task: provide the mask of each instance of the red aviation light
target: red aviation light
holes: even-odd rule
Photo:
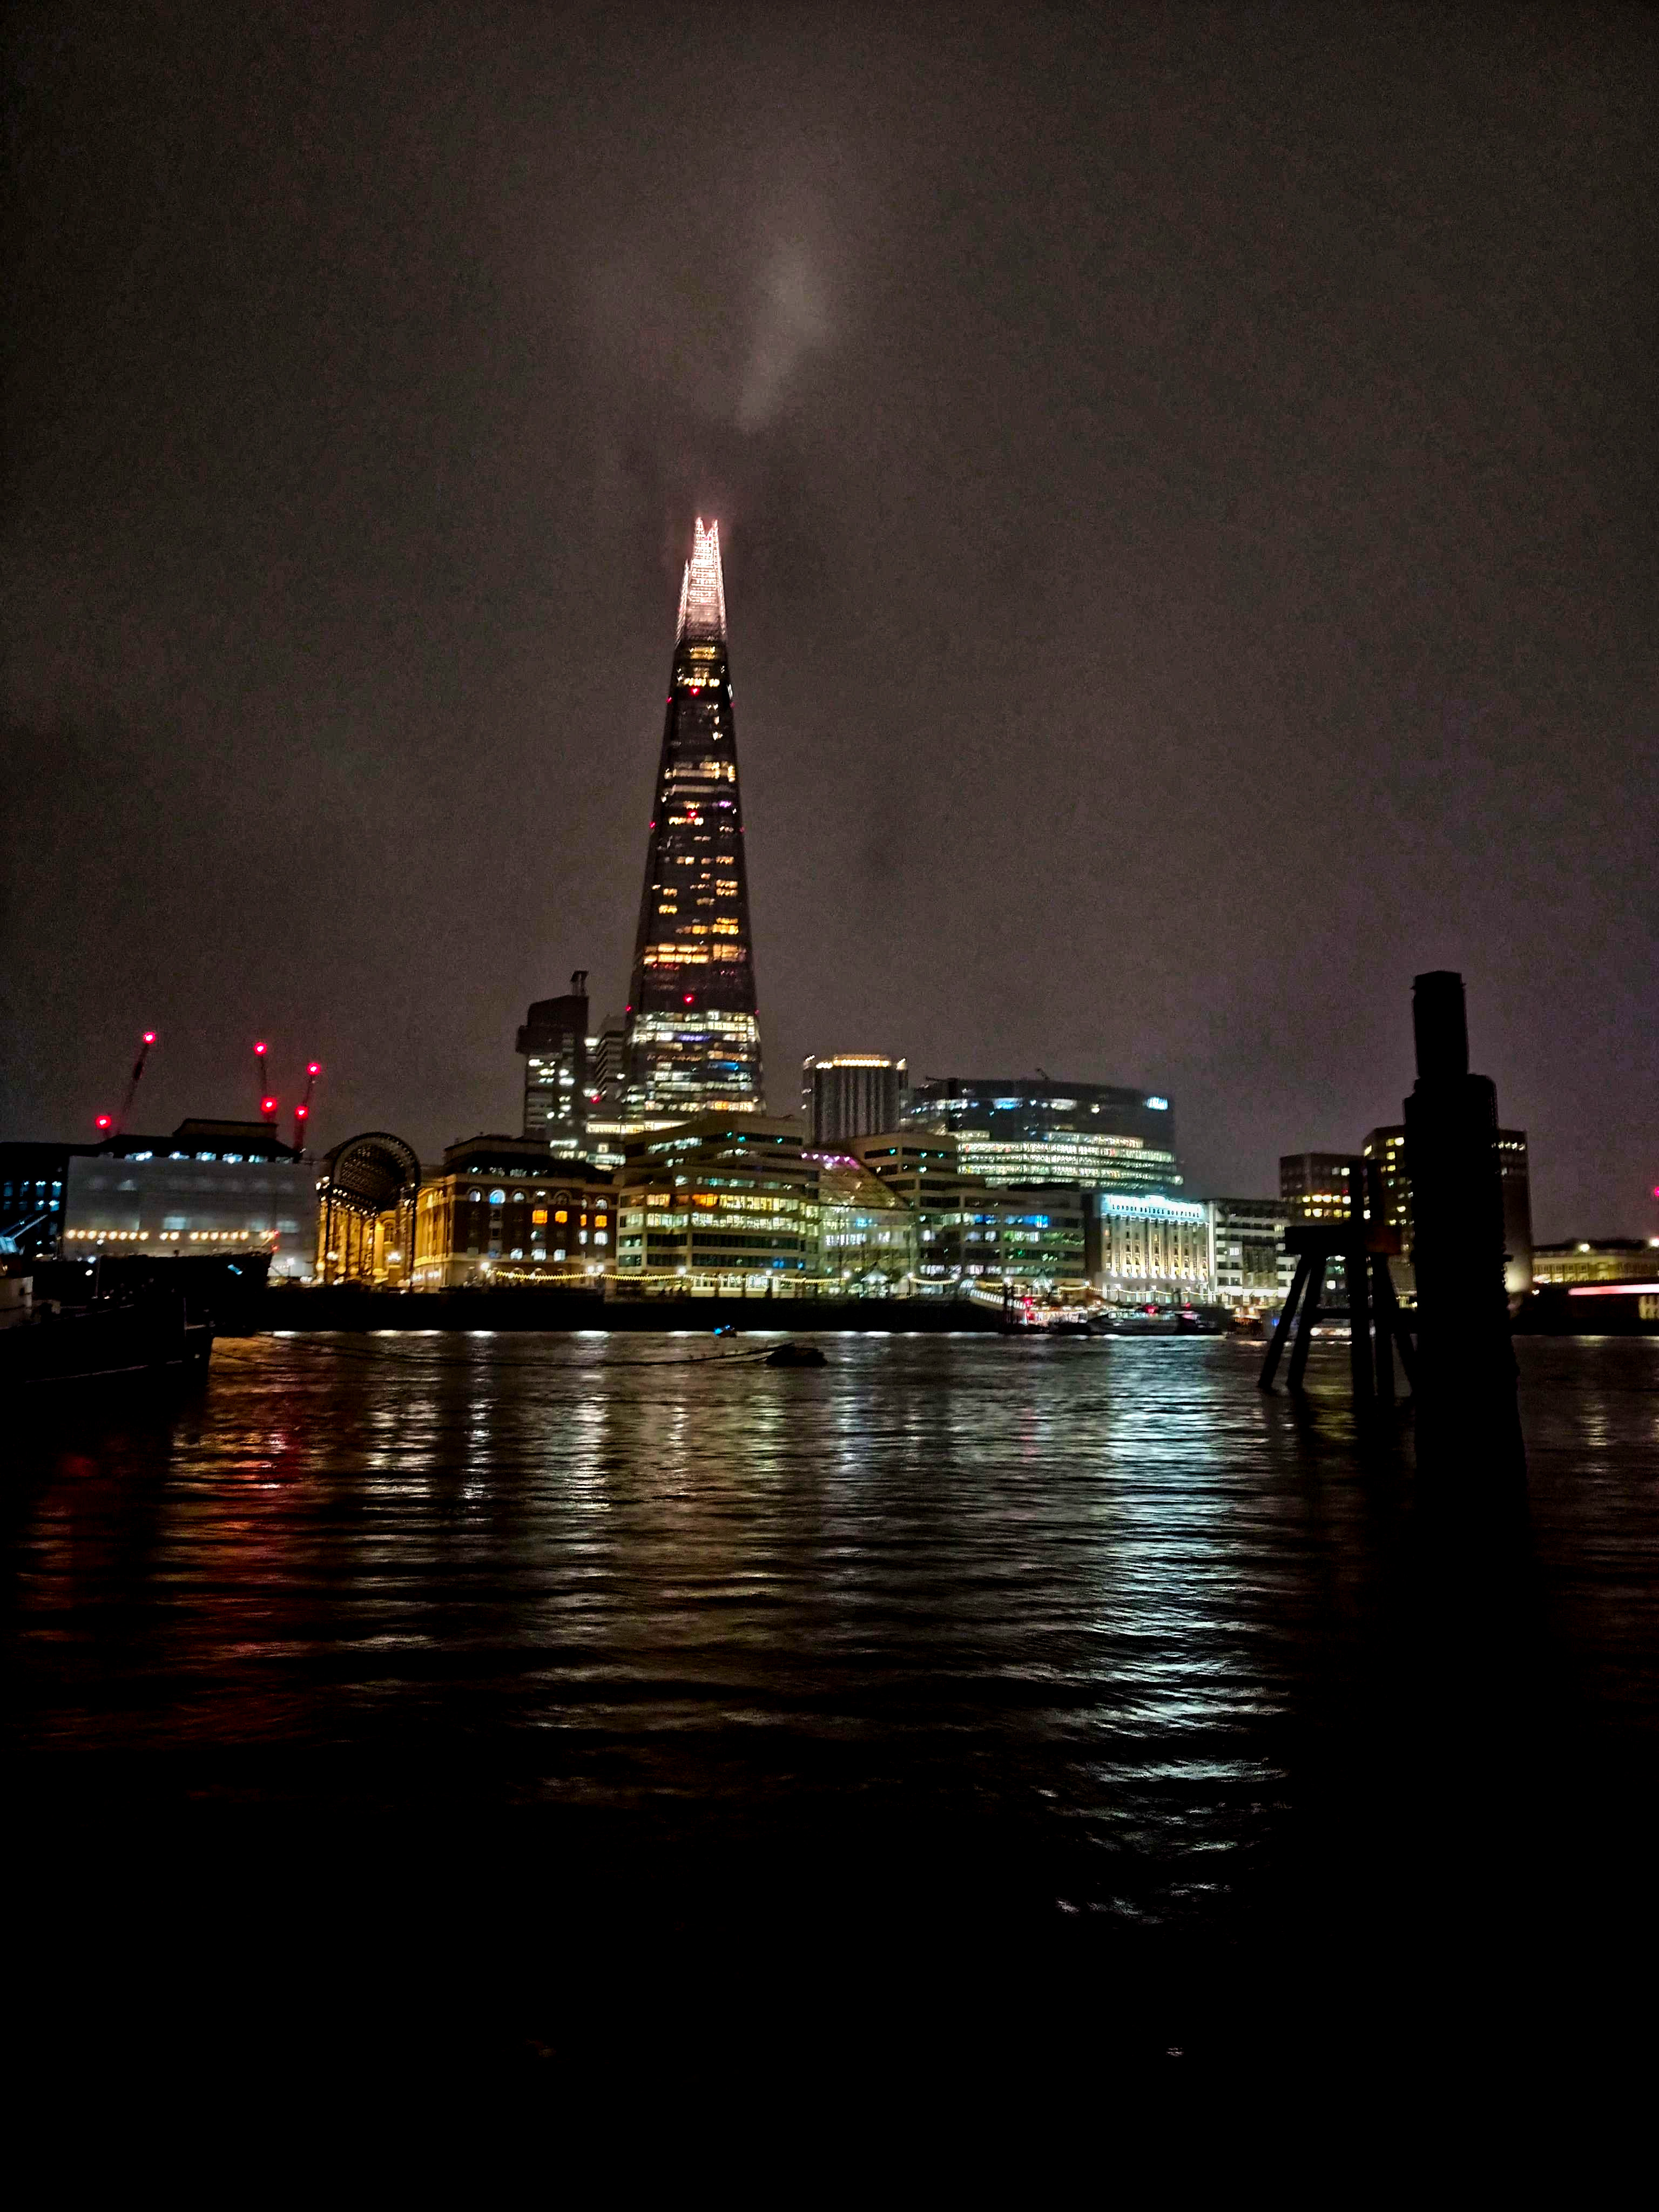
[[[694,994],[688,994],[684,995],[684,1003],[689,1006],[694,1004]]]
[[[110,1115],[103,1114],[95,1118],[95,1127],[101,1133],[107,1133],[112,1128],[112,1118]]]
[[[153,1030],[147,1030],[143,1033],[142,1042],[146,1047],[154,1045],[157,1041],[157,1033]]]
[[[276,1101],[274,1097],[267,1096],[261,1099],[261,1112],[265,1115],[274,1115],[276,1110]]]
[[[253,1048],[256,1055],[263,1058],[267,1053],[267,1044],[262,1041],[255,1042]]]
[[[313,1061],[307,1064],[307,1072],[308,1075],[314,1078],[321,1073],[320,1062]]]
[[[301,1103],[297,1105],[295,1110],[296,1119],[303,1120],[308,1117],[309,1108],[306,1104]]]

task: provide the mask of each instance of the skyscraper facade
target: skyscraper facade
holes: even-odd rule
[[[635,1123],[675,1119],[705,1111],[763,1111],[763,1086],[718,526],[698,521],[684,578],[627,1014],[626,1115]]]

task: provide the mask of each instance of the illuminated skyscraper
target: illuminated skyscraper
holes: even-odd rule
[[[629,1121],[665,1120],[707,1110],[758,1112],[763,1109],[763,1088],[718,527],[697,520],[692,557],[685,568],[641,908],[628,1015],[626,1112]]]

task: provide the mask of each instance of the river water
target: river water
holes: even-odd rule
[[[195,1395],[59,1401],[23,1430],[5,1496],[4,1741],[14,1832],[27,1838],[40,1972],[72,1948],[76,1985],[133,2026],[180,1960],[238,2029],[312,2002],[322,2039],[572,2068],[616,2041],[693,2051],[712,2033],[882,2049],[1171,2057],[1390,2037],[1401,2014],[1445,2053],[1504,2032],[1618,2042],[1617,1985],[1652,1953],[1650,1845],[1659,1791],[1659,1340],[1522,1342],[1528,1496],[1455,1511],[1418,1490],[1407,1431],[1361,1449],[1343,1403],[1346,1352],[1316,1347],[1305,1408],[1255,1389],[1256,1351],[1230,1340],[1040,1342],[973,1336],[827,1336],[823,1371],[769,1370],[753,1355],[772,1340],[682,1334],[300,1335],[223,1341]]]

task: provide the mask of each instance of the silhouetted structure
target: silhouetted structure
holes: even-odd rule
[[[1419,1079],[1405,1105],[1407,1170],[1411,1180],[1418,1320],[1417,1427],[1419,1465],[1452,1478],[1504,1477],[1525,1468],[1516,1397],[1517,1378],[1504,1285],[1504,1217],[1495,1087],[1488,1079],[1470,1073],[1462,977],[1450,971],[1433,971],[1415,978],[1413,1008]]]
[[[1414,1351],[1395,1296],[1389,1262],[1399,1254],[1400,1236],[1385,1220],[1378,1170],[1363,1161],[1322,1155],[1340,1168],[1328,1181],[1352,1195],[1349,1209],[1286,1224],[1285,1249],[1297,1258],[1296,1273],[1267,1352],[1259,1382],[1270,1391],[1284,1348],[1293,1344],[1286,1387],[1299,1392],[1328,1279],[1340,1281],[1349,1321],[1351,1385],[1356,1413],[1363,1417],[1395,1397],[1394,1357],[1397,1351],[1408,1382],[1415,1382]]]

